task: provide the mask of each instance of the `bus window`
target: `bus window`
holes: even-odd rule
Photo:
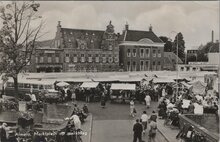
[[[53,89],[53,85],[45,85],[45,89]]]
[[[18,83],[18,88],[24,88],[24,84],[22,83]]]
[[[38,85],[36,84],[31,85],[33,86],[33,89],[38,89]]]
[[[7,85],[7,87],[11,87],[10,88],[14,87],[14,83],[10,82],[8,82]]]
[[[30,84],[24,84],[24,88],[31,88]]]
[[[39,89],[44,89],[43,85],[41,85],[40,84]]]

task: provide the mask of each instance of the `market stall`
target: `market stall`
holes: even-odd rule
[[[134,99],[134,96],[136,88],[136,84],[132,84],[118,83],[114,83],[112,84],[110,90],[111,88],[112,92],[110,96],[111,102],[117,101],[125,103],[126,101],[130,101],[133,97]]]
[[[83,82],[83,84],[79,87],[84,88],[96,88],[98,86],[99,82]]]

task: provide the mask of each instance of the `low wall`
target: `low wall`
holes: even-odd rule
[[[183,123],[193,126],[194,126],[195,130],[199,132],[206,137],[207,141],[210,142],[217,142],[219,141],[219,137],[217,133],[209,132],[211,131],[207,129],[203,126],[199,124],[202,124],[204,120],[205,121],[209,121],[208,120],[208,117],[212,117],[210,116],[205,116],[208,114],[201,115],[197,115],[187,114],[185,115],[181,115],[179,116],[180,120],[180,125],[181,129],[183,127]],[[217,128],[219,125],[220,124],[216,124]],[[206,117],[207,119],[205,119]]]

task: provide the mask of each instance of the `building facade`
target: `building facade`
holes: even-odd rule
[[[78,29],[74,29],[62,28],[60,21],[59,21],[57,26],[57,30],[56,35],[54,39],[47,42],[47,44],[40,45],[36,50],[33,58],[31,63],[32,67],[30,68],[32,72],[84,72],[115,71],[119,71],[119,49],[118,44],[120,35],[114,33],[114,27],[110,21],[109,25],[107,26],[105,31],[92,30]]]
[[[144,31],[130,30],[126,23],[125,28],[121,35],[119,33],[115,34],[114,27],[110,21],[105,30],[92,30],[78,29],[62,28],[60,20],[57,27],[55,38],[51,40],[40,42],[36,44],[37,47],[31,61],[30,65],[27,69],[27,71],[34,72],[100,72],[123,71],[148,71],[163,70],[164,62],[164,43],[156,36],[152,30],[151,26],[148,31]]]
[[[152,28],[151,26],[148,31],[143,31],[129,30],[129,29],[128,25],[125,25],[125,29],[121,37],[121,41],[119,45],[119,62],[120,68],[124,71],[149,71],[162,70],[164,62],[163,63],[164,51],[164,43],[153,33]]]

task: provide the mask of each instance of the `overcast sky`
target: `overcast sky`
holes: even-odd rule
[[[57,21],[61,21],[62,27],[71,28],[94,29],[105,30],[110,20],[115,27],[116,32],[120,32],[121,33],[127,20],[130,29],[137,30],[148,30],[149,25],[152,24],[154,33],[160,36],[167,36],[173,39],[176,33],[171,33],[171,31],[182,32],[184,37],[187,49],[190,49],[201,44],[204,44],[211,41],[211,31],[214,30],[215,40],[219,40],[219,2],[215,1],[207,2],[209,1],[203,2],[184,1],[180,2],[174,1],[170,2],[154,1],[141,1],[137,2],[131,1],[123,1],[121,2],[117,1],[113,2],[107,1],[65,1],[55,2],[51,1],[43,2],[41,0],[39,11],[42,16],[46,21],[46,25],[45,30],[49,32],[45,37],[45,39],[50,39],[54,38],[56,30]]]

